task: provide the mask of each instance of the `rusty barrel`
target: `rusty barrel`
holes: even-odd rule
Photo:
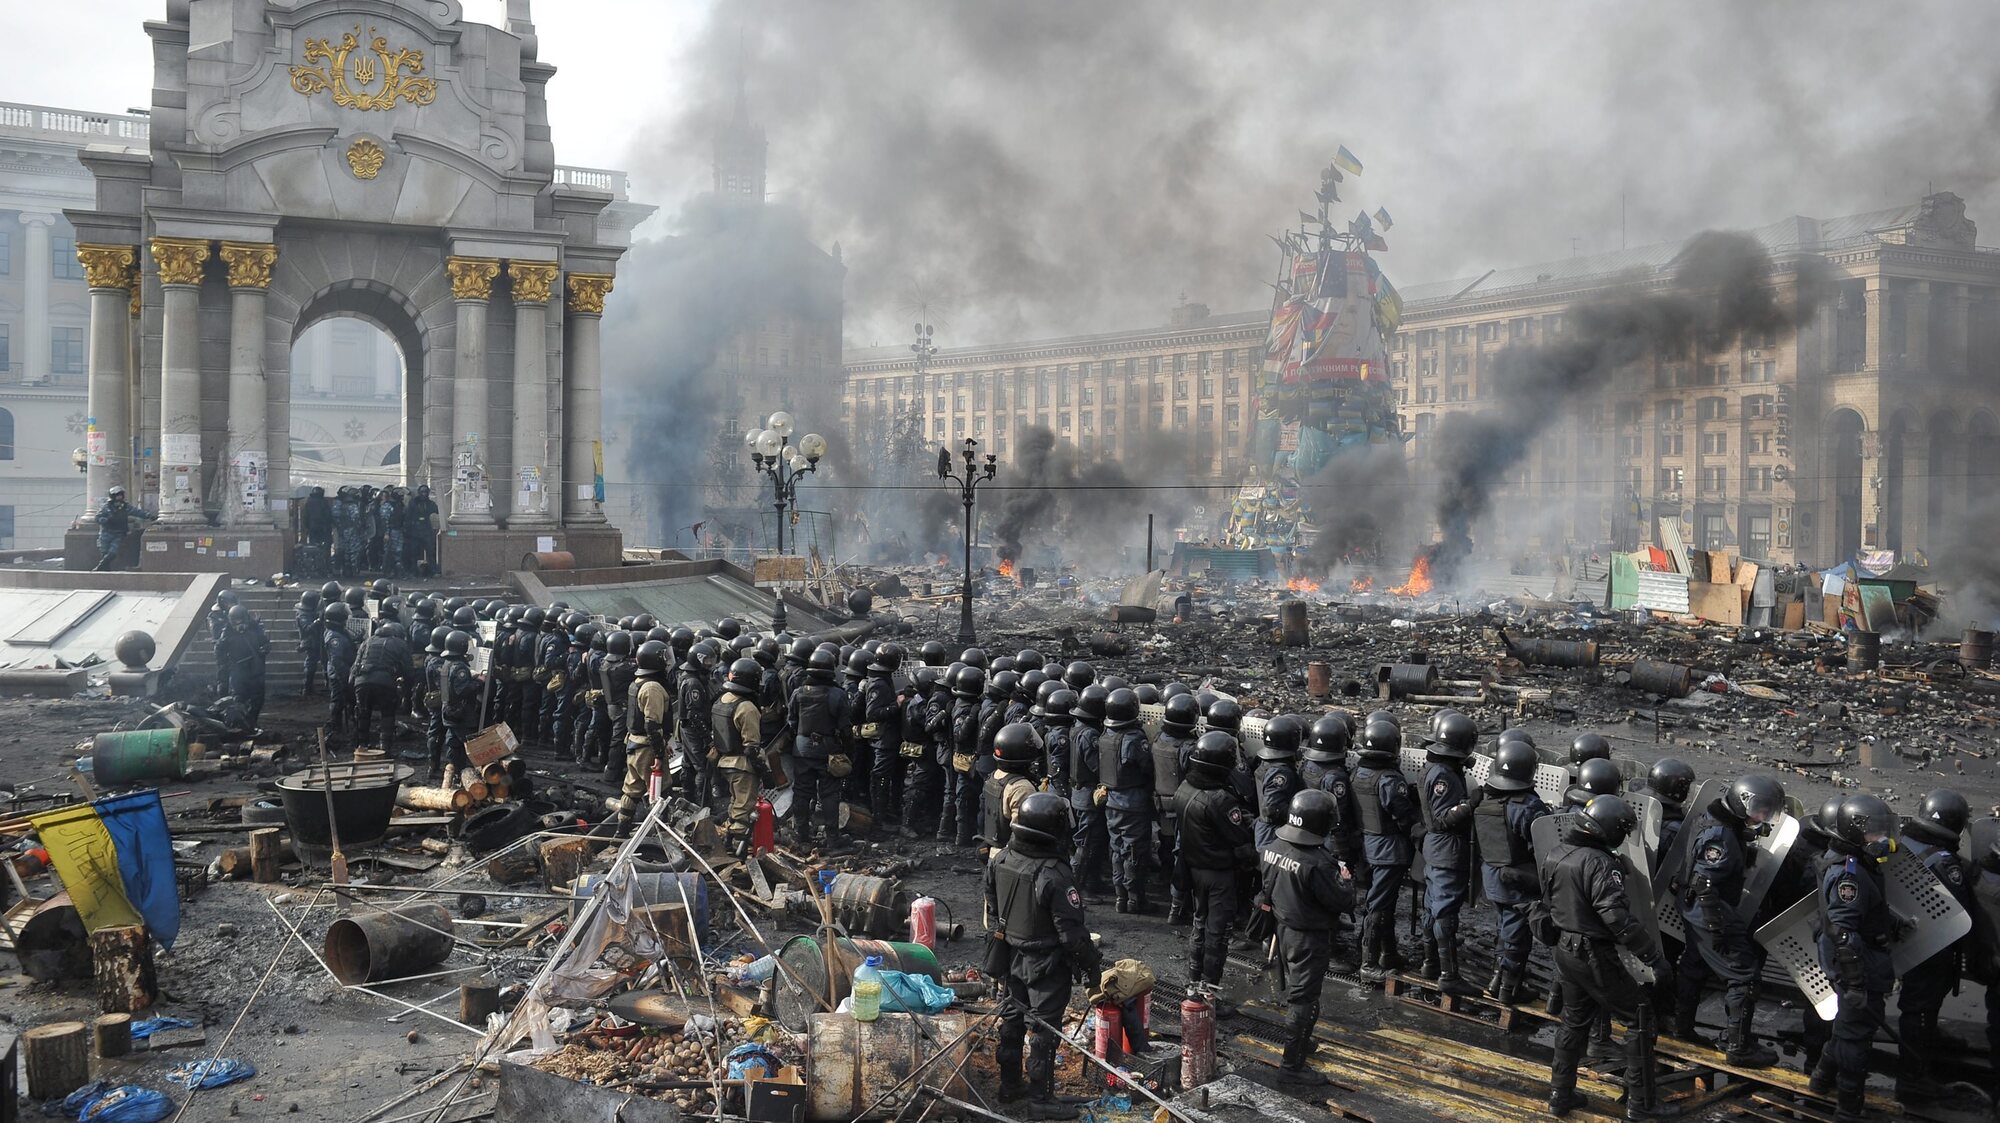
[[[521,559],[520,568],[525,571],[566,571],[575,569],[575,559],[573,553],[566,551],[542,551],[525,553]]]
[[[1376,679],[1380,695],[1385,698],[1397,698],[1413,695],[1435,694],[1437,671],[1434,665],[1407,663],[1384,663],[1377,666]]]
[[[452,949],[452,915],[444,906],[435,904],[410,904],[391,910],[357,914],[336,920],[328,929],[323,954],[330,970],[343,985],[355,985],[421,974],[446,958]]]
[[[1306,688],[1310,697],[1321,699],[1329,698],[1331,693],[1330,665],[1324,662],[1308,662],[1306,673]]]
[[[1847,669],[1849,673],[1861,674],[1877,669],[1880,661],[1880,634],[1872,632],[1855,631],[1847,634]]]
[[[809,1060],[807,1118],[818,1121],[885,1120],[901,1114],[912,1102],[923,1102],[917,1088],[924,1085],[961,1099],[969,1094],[963,1072],[974,1043],[970,1034],[959,1040],[967,1028],[967,1016],[954,1010],[934,1017],[884,1012],[873,1022],[861,1022],[846,1014],[815,1013],[809,1020],[807,1056]]]
[[[1633,663],[1629,673],[1629,684],[1635,689],[1672,698],[1686,697],[1693,689],[1692,671],[1687,666],[1652,660],[1638,660]]]
[[[834,921],[851,932],[869,936],[891,936],[905,930],[910,898],[896,883],[883,878],[853,873],[836,874],[829,895]]]
[[[1586,668],[1598,666],[1599,654],[1597,642],[1588,640],[1583,641],[1535,638],[1520,640],[1509,638],[1506,645],[1513,655],[1525,664],[1569,668]]]
[[[1280,639],[1283,646],[1302,647],[1309,643],[1309,628],[1308,605],[1304,600],[1295,599],[1282,602],[1279,607],[1279,623]]]
[[[1992,664],[1994,633],[1988,630],[1968,628],[1962,632],[1958,661],[1968,669],[1981,670],[1989,669]]]

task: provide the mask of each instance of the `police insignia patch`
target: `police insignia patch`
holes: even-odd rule
[[[1836,896],[1842,903],[1851,904],[1858,898],[1858,890],[1854,882],[1842,880],[1836,887]]]
[[[1702,861],[1713,862],[1720,861],[1723,856],[1723,851],[1719,845],[1712,844],[1702,850]]]
[[[1956,862],[1951,862],[1944,867],[1944,873],[1947,880],[1954,884],[1959,884],[1962,880],[1962,871]]]
[[[1435,782],[1432,789],[1432,794],[1439,796],[1444,796],[1449,788],[1444,780],[1440,779]]]
[[[1332,793],[1338,801],[1345,801],[1348,796],[1348,786],[1344,783],[1336,783]]]
[[[1240,807],[1232,807],[1229,812],[1229,818],[1232,824],[1241,826],[1245,819],[1244,810]]]
[[[1075,887],[1071,887],[1067,893],[1067,899],[1069,904],[1075,908],[1081,908],[1082,902],[1079,891]]]

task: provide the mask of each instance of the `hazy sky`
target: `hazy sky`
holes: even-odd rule
[[[1621,3],[1549,0],[1476,4],[1168,3],[1151,0],[540,0],[541,57],[561,70],[549,91],[559,161],[631,169],[636,196],[662,205],[661,234],[689,192],[707,187],[710,133],[744,59],[751,107],[770,134],[772,197],[799,208],[821,243],[841,242],[848,265],[848,335],[855,344],[902,342],[917,293],[942,294],[940,343],[959,344],[1031,333],[1106,330],[1160,322],[1179,293],[1229,311],[1261,304],[1274,257],[1264,235],[1294,219],[1338,142],[1360,155],[1367,171],[1344,186],[1344,213],[1386,205],[1397,221],[1383,266],[1404,285],[1618,246],[1622,198],[1633,245],[1797,214],[1825,217],[1913,201],[1930,186],[1966,195],[1974,221],[2000,232],[1995,125],[2000,119],[2000,5],[1981,0]],[[138,25],[163,11],[165,0],[91,0],[69,5],[13,2],[0,46],[0,99],[115,111],[148,101],[150,46]],[[468,16],[499,21],[501,0],[467,0]]]

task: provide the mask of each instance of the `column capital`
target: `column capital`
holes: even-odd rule
[[[567,277],[567,308],[570,313],[584,315],[602,315],[606,296],[612,291],[614,278],[612,274],[570,273]]]
[[[150,251],[159,269],[162,285],[198,286],[202,278],[202,265],[210,255],[210,246],[206,240],[157,237],[150,241]]]
[[[121,290],[133,287],[135,266],[139,247],[132,245],[100,244],[77,244],[77,255],[84,269],[88,288]]]
[[[560,267],[554,262],[535,262],[510,260],[507,264],[507,270],[513,284],[512,292],[515,303],[546,304],[550,298],[553,285]]]
[[[499,273],[500,263],[497,258],[465,257],[454,255],[446,258],[446,270],[450,277],[453,296],[458,301],[484,301],[491,298],[492,283]]]
[[[23,226],[38,227],[52,227],[58,221],[55,214],[41,212],[23,212],[18,215],[18,219]]]
[[[278,254],[274,244],[223,241],[220,248],[220,256],[227,266],[227,280],[231,289],[265,289],[269,287],[273,270]]]

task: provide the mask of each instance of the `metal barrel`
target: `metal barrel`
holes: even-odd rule
[[[1880,661],[1880,634],[1871,632],[1854,631],[1847,634],[1848,649],[1847,660],[1847,670],[1851,673],[1864,673],[1877,669]]]
[[[1633,663],[1629,673],[1629,684],[1636,689],[1673,698],[1685,698],[1692,690],[1692,673],[1690,668],[1682,665],[1650,660],[1638,660]]]
[[[681,904],[683,887],[688,901],[693,905],[698,934],[707,934],[709,921],[709,897],[705,878],[698,872],[634,872],[632,896],[634,906]],[[572,885],[571,893],[578,898],[587,898],[594,893],[596,885],[604,879],[603,875],[592,874],[579,877]]]
[[[149,780],[176,779],[185,777],[190,745],[184,730],[173,728],[153,730],[117,731],[97,734],[92,740],[91,769],[95,781],[102,785],[122,785]]]
[[[835,878],[829,894],[835,921],[850,931],[872,936],[890,936],[906,930],[909,896],[899,891],[897,885],[887,879],[854,873],[840,873]]]
[[[1317,699],[1325,699],[1331,696],[1330,665],[1323,662],[1309,662],[1306,671],[1306,687],[1308,695]]]
[[[1588,640],[1583,641],[1535,638],[1518,640],[1508,637],[1505,643],[1511,653],[1525,664],[1572,668],[1597,667],[1599,652],[1597,642]]]
[[[1962,634],[1958,659],[1961,664],[1969,669],[1982,670],[1989,669],[1992,664],[1994,633],[1988,630],[1968,628]]]
[[[522,570],[531,572],[546,571],[567,571],[575,568],[575,557],[570,551],[541,551],[527,553],[522,556],[520,566]]]
[[[951,1044],[965,1032],[968,1016],[954,1010],[934,1017],[886,1012],[873,1022],[860,1022],[845,1014],[816,1013],[809,1020],[807,1055],[809,1059],[807,1118],[817,1121],[882,1120],[894,1118],[920,1097],[919,1086],[927,1086],[961,1099],[968,1094],[963,1069],[974,1044],[971,1035]],[[943,1056],[931,1061],[931,1055],[950,1046]]]
[[[397,909],[358,914],[336,920],[327,931],[323,956],[337,980],[347,986],[420,974],[447,958],[452,948],[452,915],[443,905],[418,903],[401,906]]]
[[[852,971],[869,955],[882,956],[882,969],[926,976],[941,983],[944,974],[933,952],[919,943],[837,938],[833,958],[837,961],[834,975],[829,979],[827,960],[819,943],[810,936],[797,936],[783,943],[776,955],[782,970],[777,972],[773,1002],[777,1020],[795,1032],[805,1032],[811,1015],[837,1003],[849,993]]]
[[[1294,647],[1308,646],[1309,640],[1309,627],[1308,606],[1306,601],[1295,599],[1282,602],[1279,607],[1280,638],[1283,646]]]
[[[1404,696],[1435,693],[1437,670],[1433,664],[1384,663],[1377,666],[1376,679],[1379,690],[1386,698],[1399,698]]]

